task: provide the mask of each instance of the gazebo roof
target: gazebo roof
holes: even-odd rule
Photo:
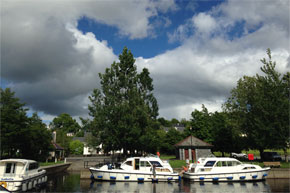
[[[174,145],[177,147],[198,147],[203,148],[208,147],[206,148],[211,148],[214,146],[197,138],[193,136],[188,136],[188,137]]]
[[[64,150],[64,148],[57,144],[58,143],[52,142],[52,144],[55,150]]]

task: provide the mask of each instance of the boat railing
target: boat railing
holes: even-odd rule
[[[110,159],[105,159],[100,161],[90,160],[84,161],[84,168],[87,168],[85,169],[92,167],[100,168],[101,167],[104,165],[108,165],[109,168],[120,168],[121,163],[119,162],[113,161]]]

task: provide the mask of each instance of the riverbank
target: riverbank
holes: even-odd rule
[[[48,175],[56,173],[62,172],[66,170],[70,167],[71,163],[60,163],[62,164],[58,164],[46,166],[42,166],[39,168],[44,169],[45,169],[47,174]]]

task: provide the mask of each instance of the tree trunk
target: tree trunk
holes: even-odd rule
[[[287,148],[283,148],[284,153],[285,157],[285,162],[289,162],[288,161]]]
[[[260,158],[262,162],[264,158],[263,159],[263,155],[264,149],[259,149],[260,154]]]

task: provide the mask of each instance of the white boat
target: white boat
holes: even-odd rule
[[[190,164],[188,171],[183,173],[183,178],[188,179],[194,181],[214,182],[218,182],[247,181],[254,181],[265,180],[265,179],[270,168],[261,168],[260,166],[251,164],[244,164],[236,159],[232,158],[220,158],[212,157],[210,158],[202,158],[198,159],[198,162],[194,164]]]
[[[47,180],[46,171],[42,169],[39,169],[39,166],[37,162],[32,160],[20,159],[6,159],[4,160],[0,160],[0,185],[1,185],[9,191],[26,191],[45,183]]]
[[[151,156],[146,157],[132,157],[127,159],[117,168],[115,164],[107,164],[102,166],[98,168],[94,167],[89,168],[89,169],[93,176],[95,180],[114,181],[127,181],[146,182],[150,181],[154,182],[163,181],[178,181],[179,177],[178,173],[174,172],[170,164],[166,161],[162,161],[159,157]]]

